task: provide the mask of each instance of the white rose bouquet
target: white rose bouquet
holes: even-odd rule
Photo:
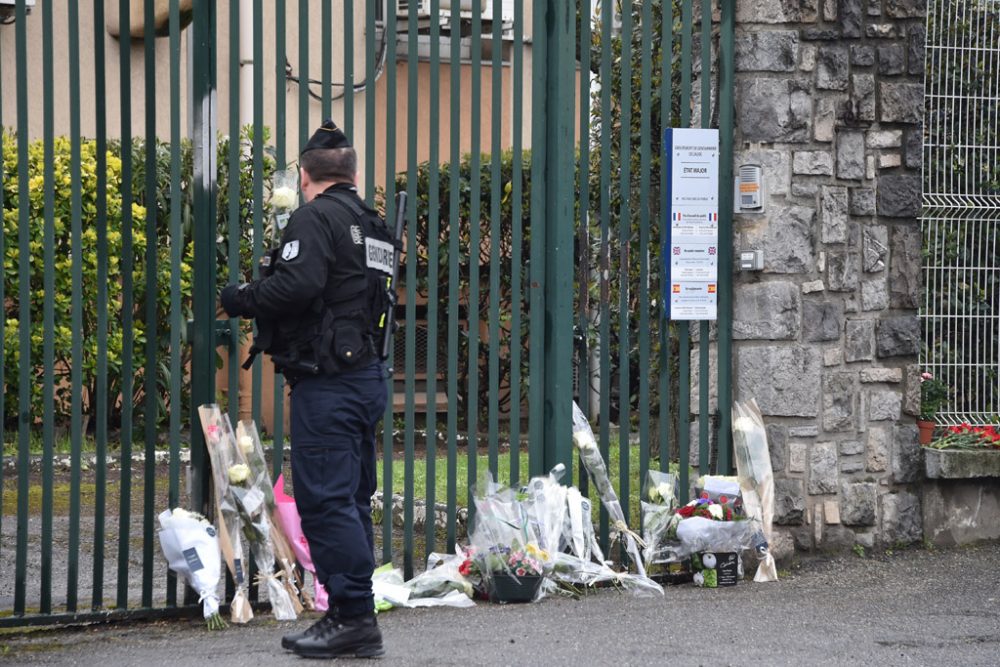
[[[203,607],[203,614],[209,629],[220,629],[227,626],[219,613],[220,600],[217,591],[221,573],[221,560],[219,543],[216,531],[210,522],[201,515],[178,508],[161,512],[158,518],[160,525],[159,540],[169,568],[182,577],[187,584],[199,594]]]
[[[292,211],[296,208],[298,201],[297,183],[298,175],[294,168],[274,172],[272,179],[272,186],[270,204],[274,218],[276,230],[275,235],[286,226]]]

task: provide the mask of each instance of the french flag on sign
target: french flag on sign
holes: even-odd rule
[[[673,215],[673,220],[678,221],[682,220],[682,216],[681,212],[674,212]]]
[[[709,221],[716,221],[718,220],[718,216],[717,212],[713,213],[708,213],[707,216]]]

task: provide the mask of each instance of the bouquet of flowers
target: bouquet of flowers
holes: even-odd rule
[[[254,616],[248,600],[248,587],[242,538],[242,520],[234,497],[230,490],[228,470],[236,464],[235,454],[226,435],[228,421],[224,422],[218,406],[214,404],[199,406],[199,415],[211,462],[216,510],[219,517],[219,544],[235,585],[235,590],[230,606],[230,621],[240,624],[246,623]],[[236,473],[238,478],[242,471]]]
[[[944,436],[925,446],[935,449],[978,450],[1000,449],[1000,435],[997,431],[995,426],[977,427],[967,423],[946,427]]]
[[[573,441],[580,454],[581,460],[593,482],[619,536],[623,541],[630,556],[636,565],[639,575],[645,577],[646,573],[639,549],[646,546],[641,537],[628,527],[617,495],[610,481],[607,468],[599,449],[591,427],[578,405],[573,402]]]
[[[710,492],[703,490],[700,497],[677,509],[671,514],[663,534],[657,539],[656,552],[660,562],[678,562],[700,552],[738,552],[750,546],[753,528],[742,510],[742,503],[739,497],[731,497],[724,494],[712,500]]]
[[[279,475],[274,486],[275,509],[274,514],[276,527],[280,527],[294,554],[294,558],[304,570],[313,573],[314,593],[312,608],[318,611],[326,611],[328,607],[328,594],[325,587],[316,577],[316,570],[312,561],[308,541],[303,532],[301,525],[301,518],[297,510],[294,498],[285,493],[283,475]],[[300,590],[308,606],[310,601],[304,586],[300,586]]]
[[[161,512],[158,518],[160,525],[159,540],[169,568],[181,576],[186,583],[199,594],[199,600],[203,605],[203,614],[209,629],[221,629],[226,625],[219,613],[219,599],[217,592],[221,571],[220,547],[215,528],[201,515],[178,508]]]
[[[646,546],[644,551],[645,565],[648,571],[653,565],[667,562],[668,548],[668,531],[676,502],[676,482],[673,475],[650,469],[647,475],[645,497],[641,503],[643,522],[643,539]]]
[[[766,431],[760,411],[755,400],[751,399],[748,404],[734,403],[732,410],[733,420],[733,444],[739,484],[747,513],[758,525],[752,538],[753,546],[761,562],[753,580],[760,582],[777,580],[777,567],[767,545],[771,537],[774,503],[774,482]]]
[[[287,224],[292,211],[296,208],[298,201],[297,187],[298,183],[298,174],[296,169],[286,169],[274,172],[272,179],[272,187],[270,201],[271,209],[274,215],[275,229],[275,237],[282,231]]]

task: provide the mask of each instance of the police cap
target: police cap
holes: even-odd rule
[[[332,120],[327,119],[314,133],[301,151],[302,154],[315,149],[327,149],[348,148],[352,146],[344,133],[340,130]]]

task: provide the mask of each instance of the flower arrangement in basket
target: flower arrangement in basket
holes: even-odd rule
[[[522,546],[516,542],[511,545],[494,545],[478,559],[478,567],[486,583],[487,594],[490,600],[497,602],[527,602],[533,600],[542,580],[544,561],[548,560],[548,553],[531,543]]]

